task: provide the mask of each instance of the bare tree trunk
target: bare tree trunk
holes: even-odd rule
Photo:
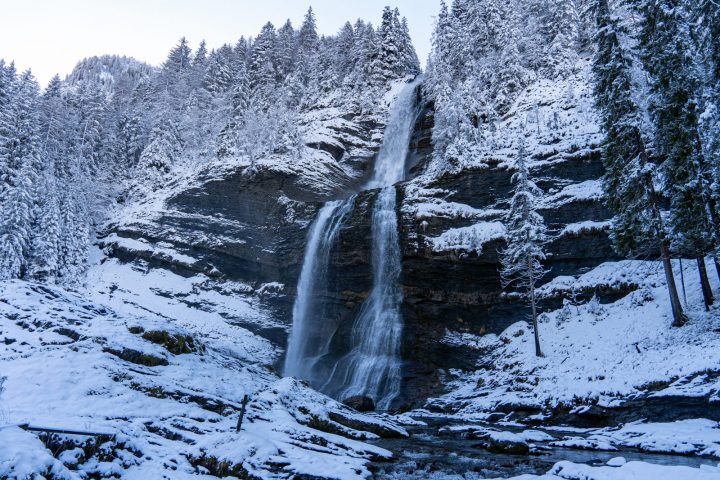
[[[543,357],[543,355],[540,344],[539,331],[537,317],[536,299],[535,290],[535,280],[532,268],[532,259],[528,256],[527,260],[528,266],[528,271],[530,275],[529,287],[530,289],[530,300],[532,312],[532,318],[534,334],[535,352],[537,357]]]
[[[671,302],[672,311],[674,320],[671,326],[678,327],[682,326],[687,322],[687,318],[683,312],[678,295],[670,257],[669,246],[667,240],[662,240],[660,244],[662,260]]]
[[[687,308],[687,300],[686,287],[684,277],[684,269],[683,265],[682,258],[679,259],[680,272],[680,276],[681,286],[683,294],[683,305],[686,310]]]
[[[539,331],[537,317],[536,303],[535,292],[535,288],[534,283],[531,287],[531,300],[533,323],[534,333],[535,349],[537,357],[542,357],[544,356],[542,352],[540,344]]]
[[[720,280],[720,262],[719,262],[717,257],[714,257],[713,260],[716,270],[717,275],[719,280]]]
[[[672,326],[677,327],[683,326],[687,322],[687,318],[684,313],[679,299],[671,261],[669,243],[666,236],[666,232],[664,222],[652,178],[649,173],[645,177],[645,186],[648,194],[649,206],[658,228],[656,233],[658,238],[665,275],[672,308],[673,320]],[[640,149],[640,162],[642,167],[648,164],[649,160],[643,139],[640,131],[636,130],[638,145]]]
[[[698,257],[697,260],[698,267],[703,296],[706,311],[709,311],[710,307],[714,302],[712,291],[709,281],[705,262],[704,257]]]

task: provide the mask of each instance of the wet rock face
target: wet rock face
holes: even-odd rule
[[[529,309],[523,302],[508,299],[502,295],[499,255],[504,246],[504,240],[491,241],[483,245],[481,253],[462,251],[433,251],[429,237],[437,237],[449,229],[466,227],[476,223],[477,219],[434,217],[417,218],[402,209],[401,242],[404,255],[402,281],[404,296],[403,312],[405,323],[404,344],[405,376],[404,393],[400,403],[417,404],[417,399],[438,393],[442,386],[442,373],[450,368],[473,369],[482,352],[446,339],[448,335],[500,333],[511,324],[528,319]],[[606,230],[599,229],[562,233],[569,224],[586,221],[605,222],[612,216],[600,198],[575,198],[554,204],[550,203],[540,209],[552,237],[546,266],[550,271],[544,282],[560,275],[578,275],[600,264],[618,258],[612,249]],[[511,172],[502,167],[490,165],[486,168],[466,169],[456,174],[446,174],[426,187],[441,190],[443,200],[464,204],[486,212],[500,211],[483,216],[482,221],[501,221],[512,195]],[[598,149],[589,150],[560,161],[541,163],[534,168],[532,173],[540,188],[546,192],[560,192],[567,186],[600,179],[604,171]],[[418,139],[427,137],[432,124],[430,116],[417,125],[422,130],[413,136]],[[563,303],[561,298],[547,298],[542,306],[556,308]],[[427,163],[428,150],[420,149],[418,165]],[[400,196],[404,198],[407,187],[400,186]]]

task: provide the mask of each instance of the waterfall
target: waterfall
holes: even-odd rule
[[[333,331],[329,331],[330,324],[324,321],[324,302],[318,301],[323,292],[327,291],[327,276],[331,250],[339,230],[354,201],[355,196],[343,201],[332,201],[325,204],[311,227],[297,290],[297,296],[293,308],[293,327],[289,338],[283,374],[307,380],[315,385],[314,368],[318,360],[327,353]]]
[[[345,201],[330,202],[323,207],[311,229],[293,312],[293,324],[285,364],[285,374],[305,379],[323,391],[340,399],[356,395],[365,395],[373,399],[379,409],[387,409],[399,393],[401,381],[400,349],[403,326],[401,313],[402,293],[399,287],[401,265],[395,184],[403,180],[410,139],[416,116],[415,95],[417,80],[406,86],[399,95],[391,111],[372,177],[364,189],[379,189],[372,213],[372,261],[373,285],[369,295],[362,305],[351,331],[351,350],[338,361],[326,379],[317,378],[315,365],[328,351],[333,332],[327,330],[333,326],[324,318],[318,292],[327,287],[327,274],[330,251],[344,218],[354,203],[354,197]]]

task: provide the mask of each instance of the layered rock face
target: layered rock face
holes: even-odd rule
[[[607,235],[610,214],[604,206],[599,181],[603,171],[599,150],[600,135],[594,121],[586,69],[563,82],[540,82],[524,91],[511,111],[496,126],[483,154],[443,169],[433,167],[431,137],[433,122],[432,106],[419,96],[422,107],[413,136],[411,157],[406,161],[411,180],[396,186],[401,229],[404,336],[404,388],[397,405],[415,405],[442,388],[443,373],[450,368],[474,368],[482,350],[468,347],[467,339],[500,332],[512,323],[526,318],[527,309],[517,297],[502,295],[499,274],[499,252],[504,246],[502,218],[512,195],[511,175],[517,135],[526,135],[533,178],[545,193],[541,212],[552,234],[546,281],[561,275],[576,275],[614,257]],[[291,326],[291,311],[309,226],[323,200],[350,196],[363,183],[382,138],[383,120],[337,116],[325,120],[325,131],[308,144],[321,156],[319,163],[262,164],[250,172],[247,167],[207,167],[185,185],[176,186],[152,215],[140,215],[116,225],[105,242],[115,256],[127,261],[144,259],[150,266],[244,282],[254,287],[257,295],[278,282],[277,294],[262,297],[283,325]],[[324,292],[327,320],[337,326],[327,365],[349,350],[348,339],[353,320],[372,285],[371,262],[371,212],[378,191],[359,192],[331,253],[329,291]],[[258,332],[283,346],[286,330]],[[128,248],[126,238],[145,240],[148,249]],[[162,254],[164,246],[181,253],[180,257]],[[560,300],[547,298],[548,306]]]

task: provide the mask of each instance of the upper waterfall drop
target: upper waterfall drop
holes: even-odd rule
[[[379,409],[387,409],[400,392],[401,374],[400,348],[403,325],[400,309],[403,297],[399,287],[401,268],[401,254],[399,242],[395,184],[404,180],[410,139],[417,114],[415,94],[420,78],[403,87],[391,110],[382,144],[371,177],[364,190],[380,189],[373,207],[372,222],[372,260],[373,286],[353,324],[351,335],[351,349],[334,366],[328,375],[316,367],[323,356],[327,355],[334,331],[325,314],[321,295],[328,287],[327,276],[331,250],[345,217],[354,204],[354,197],[341,201],[328,202],[321,210],[310,231],[293,314],[293,323],[285,363],[285,373],[307,380],[315,387],[341,400],[355,394],[372,397]]]

